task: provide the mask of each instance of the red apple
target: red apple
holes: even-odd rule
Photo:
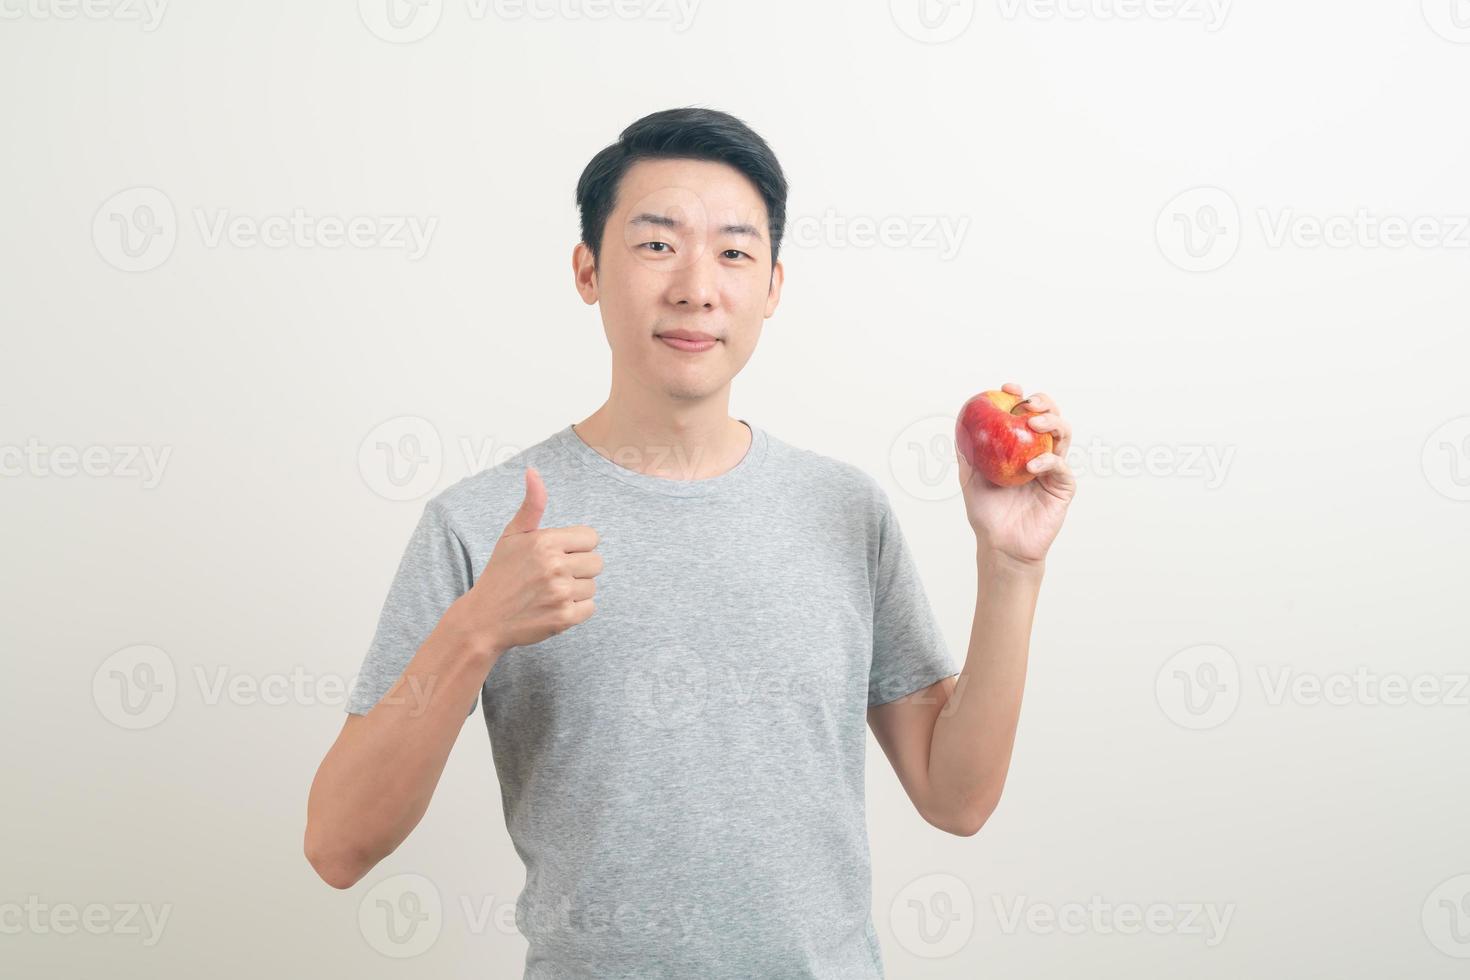
[[[1026,464],[1035,457],[1053,450],[1053,440],[1050,433],[1034,431],[1028,424],[1028,418],[1039,413],[1019,406],[1022,397],[1000,390],[989,390],[973,396],[962,406],[956,422],[955,439],[958,451],[970,465],[992,484],[1005,487],[1023,485],[1036,477],[1026,470]]]

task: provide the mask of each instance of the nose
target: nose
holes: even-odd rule
[[[670,272],[667,297],[670,303],[688,308],[714,309],[718,301],[718,270],[716,258],[706,247],[696,255],[693,260]]]

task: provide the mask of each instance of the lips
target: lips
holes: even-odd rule
[[[671,330],[662,333],[656,336],[666,345],[678,350],[690,352],[698,352],[708,350],[718,343],[718,339],[706,333],[697,331]]]
[[[658,336],[667,339],[679,339],[689,341],[695,341],[699,342],[716,340],[717,338],[705,332],[678,329],[661,332]]]
[[[696,352],[704,351],[713,348],[719,341],[712,339],[690,340],[670,335],[660,335],[659,339],[667,345],[681,351]]]

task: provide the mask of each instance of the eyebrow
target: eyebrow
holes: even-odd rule
[[[647,212],[643,212],[632,217],[629,222],[630,226],[635,225],[651,225],[678,230],[683,227],[682,222],[669,216]],[[725,225],[718,229],[719,234],[754,237],[758,240],[764,240],[759,230],[753,225],[741,223]]]

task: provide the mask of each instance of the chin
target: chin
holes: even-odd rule
[[[660,388],[671,398],[687,400],[697,400],[705,398],[718,392],[728,382],[712,377],[675,377],[664,374],[658,377],[655,387]]]
[[[714,394],[720,390],[720,386],[699,386],[672,384],[666,386],[665,390],[668,395],[675,399],[696,401],[704,399]]]

